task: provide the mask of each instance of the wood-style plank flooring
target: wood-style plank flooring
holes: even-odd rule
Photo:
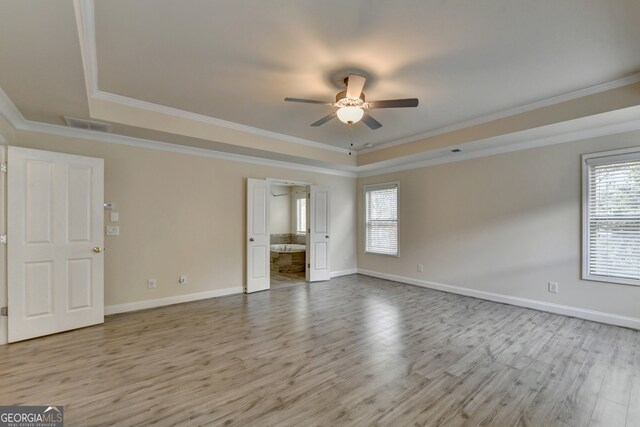
[[[291,273],[282,273],[270,272],[270,283],[272,288],[275,288],[283,286],[297,285],[302,284],[306,284],[305,276],[305,272]]]
[[[116,425],[121,426],[148,425],[327,426],[356,425],[407,426],[411,425],[482,426],[640,426],[640,334],[636,331],[410,286],[359,275],[353,275],[309,285],[287,286],[252,295],[237,295],[112,316],[102,325],[0,347],[0,404],[64,405],[66,426]]]

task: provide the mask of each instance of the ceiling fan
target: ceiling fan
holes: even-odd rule
[[[366,81],[365,77],[355,74],[350,74],[343,80],[347,87],[346,90],[339,92],[335,98],[335,103],[329,102],[296,98],[285,98],[284,100],[288,102],[294,102],[327,105],[338,109],[337,110],[315,122],[310,126],[320,126],[337,116],[341,122],[351,125],[362,120],[370,129],[375,130],[383,126],[375,119],[365,111],[369,109],[414,107],[418,107],[418,99],[414,98],[374,101],[367,102],[363,90]]]

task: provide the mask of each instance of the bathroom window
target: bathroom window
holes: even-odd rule
[[[306,194],[298,194],[296,197],[296,234],[306,234]]]
[[[583,279],[640,286],[640,148],[628,150],[620,150],[583,156]]]
[[[399,256],[398,233],[398,197],[399,183],[395,182],[384,184],[364,186],[365,216],[365,252],[395,256]]]

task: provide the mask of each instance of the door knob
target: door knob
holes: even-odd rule
[[[329,235],[326,235],[325,238],[329,239]]]
[[[100,253],[102,252],[102,248],[98,247],[94,247],[93,250],[94,253]]]
[[[254,240],[254,238],[252,237],[248,240],[251,242],[255,241]]]

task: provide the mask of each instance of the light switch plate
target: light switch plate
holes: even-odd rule
[[[107,226],[106,229],[106,235],[109,236],[118,236],[119,234],[119,226]]]
[[[118,222],[119,220],[119,213],[117,212],[111,212],[110,215],[110,221],[113,222]]]

